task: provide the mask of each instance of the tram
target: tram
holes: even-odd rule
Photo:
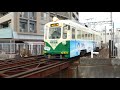
[[[75,22],[70,20],[58,20],[56,17],[52,22],[46,23],[44,27],[44,44],[45,42],[44,50],[44,54],[49,58],[57,58],[64,59],[64,58],[66,59],[71,58],[76,56],[85,55],[83,54],[91,52],[91,50],[96,51],[94,50],[99,50],[101,47],[101,36],[99,32],[88,28],[88,27],[83,26],[78,23]]]

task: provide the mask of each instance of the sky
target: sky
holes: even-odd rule
[[[94,21],[110,21],[110,12],[79,12],[79,20],[80,22],[85,23],[85,22],[89,21],[89,22],[94,22]],[[120,12],[112,12],[112,19],[114,23],[114,28],[116,29],[116,28],[120,28]],[[106,27],[108,28],[111,28],[111,26],[110,25],[107,25]],[[103,28],[104,27],[99,25],[98,28]],[[90,19],[91,18],[91,19]],[[89,20],[88,20],[89,19]],[[105,25],[104,25],[105,26]]]

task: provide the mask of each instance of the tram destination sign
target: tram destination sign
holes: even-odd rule
[[[59,24],[58,23],[55,23],[50,25],[52,27],[59,26]]]

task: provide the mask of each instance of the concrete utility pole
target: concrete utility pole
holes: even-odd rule
[[[106,25],[105,27],[105,45],[106,43]]]
[[[114,49],[115,51],[114,44],[115,46],[114,41],[114,23],[112,19],[113,18],[112,13],[113,12],[110,12],[111,24],[111,41],[113,41],[113,45],[111,42],[112,46],[111,44],[112,55],[114,56],[115,54]]]
[[[112,12],[110,12],[110,16],[111,26],[111,40],[113,40],[112,35],[113,28],[112,23]]]
[[[110,45],[111,43],[110,47],[111,45],[110,49],[111,54],[110,58],[112,55],[113,48],[112,39],[112,12],[110,12],[110,16],[111,26],[111,42]]]

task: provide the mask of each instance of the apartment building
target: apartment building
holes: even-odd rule
[[[74,12],[0,12],[0,43],[29,43],[30,45],[33,44],[38,44],[39,42],[39,45],[43,45],[44,44],[43,41],[44,29],[44,25],[48,22],[52,21],[52,19],[55,15],[56,16],[60,19],[67,19],[74,20],[78,21],[78,13]],[[34,48],[34,45],[33,47],[31,46],[30,48]],[[0,47],[1,48],[2,48],[1,44]]]
[[[43,41],[43,40],[44,28],[43,30],[45,23],[46,23],[50,21],[52,21],[53,16],[55,16],[55,15],[60,19],[69,19],[78,21],[78,13],[74,12],[0,12],[0,39],[4,39],[3,41],[6,40],[10,41],[11,40],[16,42],[25,41]],[[3,40],[0,40],[1,41]]]
[[[102,30],[101,33],[101,35],[103,43],[108,44],[109,42],[109,40],[113,40],[113,30],[109,29],[105,29],[107,30]],[[119,29],[115,29],[114,32],[114,39],[115,43],[117,39],[118,40],[120,38],[119,34],[120,36],[120,29],[118,28]]]

